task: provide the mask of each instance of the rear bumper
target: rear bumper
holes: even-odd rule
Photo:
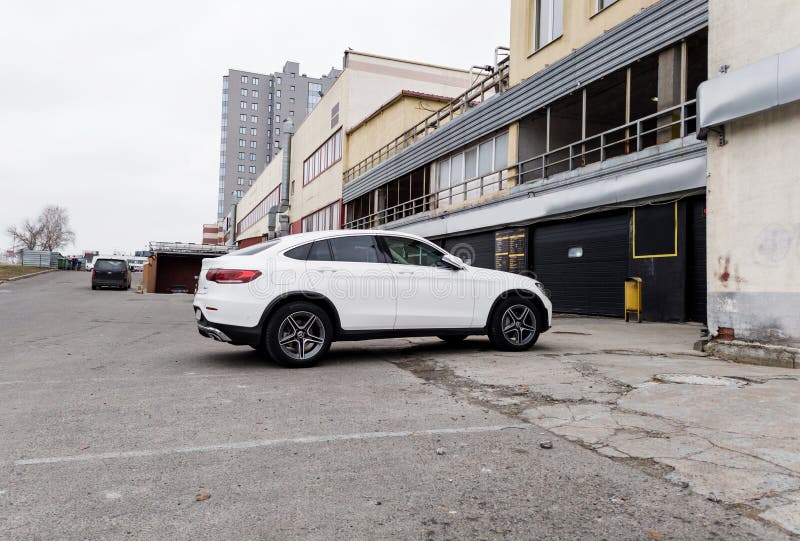
[[[127,280],[118,279],[116,280],[96,280],[98,279],[92,281],[92,286],[99,287],[120,287],[127,286]]]
[[[235,345],[247,345],[258,346],[261,342],[262,334],[260,326],[252,327],[242,327],[208,322],[204,317],[197,324],[199,334],[205,337]]]

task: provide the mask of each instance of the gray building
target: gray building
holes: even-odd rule
[[[286,62],[281,72],[263,74],[231,69],[223,79],[220,160],[217,220],[222,219],[232,204],[242,197],[266,166],[279,153],[281,137],[280,130],[284,119],[291,118],[296,126],[300,124],[342,71],[332,68],[329,73],[318,78],[309,77],[300,73],[300,65],[296,62]]]

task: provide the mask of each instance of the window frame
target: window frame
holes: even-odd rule
[[[379,239],[379,243],[384,252],[384,257],[388,264],[409,266],[425,268],[451,268],[448,264],[444,263],[443,258],[447,252],[435,245],[419,239],[411,238],[398,235],[387,234],[389,235],[376,235]],[[441,264],[431,265],[425,265],[405,262],[400,262],[393,260],[388,243],[388,239],[400,239],[406,243],[418,243],[427,247],[439,255],[438,262]]]
[[[563,0],[534,0],[533,5],[532,24],[533,22],[532,43],[532,52],[534,53],[544,48],[558,39],[563,36],[564,30],[563,26],[564,20],[564,7]],[[545,42],[543,41],[540,28],[540,16],[543,2],[548,2],[550,16],[548,23],[548,35],[549,39]],[[556,35],[554,31],[555,27],[556,4],[561,1],[561,8],[560,12],[561,22],[561,29],[560,33]]]

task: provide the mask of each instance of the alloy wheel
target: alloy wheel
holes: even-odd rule
[[[528,306],[521,304],[515,304],[508,308],[504,313],[501,322],[501,326],[502,332],[505,338],[510,344],[517,345],[524,345],[528,343],[535,337],[536,331],[536,321],[532,309]]]
[[[325,342],[325,328],[319,317],[309,311],[298,311],[292,313],[285,318],[278,329],[278,343],[284,354],[293,359],[300,360],[310,359],[319,353]]]

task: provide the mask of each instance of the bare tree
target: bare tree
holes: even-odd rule
[[[35,222],[27,218],[19,227],[15,226],[8,227],[6,231],[12,237],[14,246],[31,250],[41,250],[54,251],[74,241],[75,233],[70,229],[68,211],[64,208],[53,204],[45,207]]]
[[[50,205],[44,208],[38,220],[42,230],[39,245],[40,249],[48,251],[53,251],[73,242],[75,239],[75,233],[70,229],[68,212],[64,207]]]
[[[35,250],[39,244],[41,236],[42,229],[38,222],[34,222],[29,219],[25,219],[23,223],[19,226],[9,226],[5,232],[12,237],[13,249],[22,248],[31,250]]]

